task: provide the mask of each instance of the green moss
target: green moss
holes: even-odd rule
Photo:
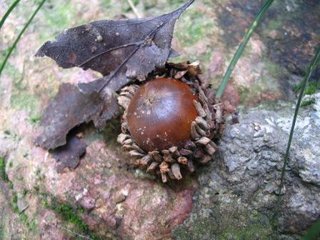
[[[111,0],[101,0],[101,6],[104,8],[109,8],[113,5],[111,5]]]
[[[306,107],[314,104],[315,103],[315,99],[308,99],[310,100],[306,100],[302,101],[301,106],[302,107]]]
[[[32,115],[31,115],[29,120],[30,120],[31,123],[35,125],[36,125],[40,122],[41,118],[41,114],[40,113],[36,113]]]
[[[75,233],[76,232],[80,232],[85,235],[90,237],[90,239],[101,239],[95,235],[95,234],[91,232],[87,224],[82,220],[81,215],[83,214],[84,210],[83,208],[78,207],[74,207],[66,203],[63,203],[59,201],[55,198],[51,196],[49,196],[45,194],[41,194],[44,207],[45,207],[52,210],[61,217],[62,220],[69,224],[73,225]]]
[[[9,63],[11,62],[7,62],[5,67],[3,71],[3,75],[4,74],[8,75],[11,79],[15,80],[23,78],[22,77],[22,73],[13,65]],[[8,46],[8,48],[1,51],[0,56],[0,62],[2,65],[2,63],[7,55],[10,48]],[[14,50],[12,54],[13,56],[16,50]]]
[[[39,111],[39,101],[38,97],[31,93],[30,89],[29,91],[28,82],[24,81],[23,77],[18,77],[20,78],[13,78],[14,82],[14,88],[10,101],[11,107],[17,110],[25,110],[32,114],[31,115],[29,121],[32,123],[37,123],[40,115]]]
[[[0,179],[3,181],[8,182],[9,180],[5,170],[5,162],[4,158],[0,157]]]
[[[263,62],[265,66],[265,67],[270,75],[275,78],[279,78],[280,76],[287,75],[288,73],[286,69],[280,66],[280,65],[269,60],[269,59],[265,57],[263,58]]]
[[[35,220],[30,220],[28,216],[25,212],[20,212],[18,206],[18,196],[16,192],[13,192],[13,196],[11,201],[11,205],[12,209],[15,213],[19,215],[19,218],[21,222],[22,223],[27,227],[29,231],[34,232],[37,230],[37,225]]]
[[[240,87],[239,89],[240,101],[241,103],[245,103],[247,100],[250,93],[250,89],[245,87]]]
[[[46,22],[42,23],[46,25],[50,28],[50,31],[40,31],[40,38],[41,42],[47,41],[47,40],[52,38],[52,37],[65,29],[70,27],[75,24],[82,24],[81,19],[77,18],[77,11],[74,5],[70,0],[66,1],[59,0],[57,1],[48,1],[41,11],[42,11],[45,16],[46,17],[42,19]]]
[[[13,196],[11,200],[11,206],[13,210],[15,213],[19,213],[19,211],[17,203],[18,203],[18,199],[17,192],[16,194],[14,191]]]
[[[29,192],[28,189],[24,189],[22,193],[23,197],[27,197],[26,196],[28,193]]]
[[[215,221],[213,218],[207,217],[202,217],[204,218],[199,218],[195,220],[193,220],[193,223],[191,229],[186,231],[186,229],[184,228],[178,227],[178,228],[174,230],[174,235],[175,239],[179,240],[200,239],[217,239],[216,237],[218,236],[219,230],[219,224],[216,219]]]
[[[70,1],[60,1],[59,5],[55,3],[50,6],[50,8],[44,8],[43,10],[45,13],[47,24],[54,28],[55,29],[63,29],[70,26],[70,22],[73,22],[76,16],[75,8],[74,7]]]
[[[31,112],[35,112],[37,110],[38,106],[38,101],[37,97],[26,92],[15,93],[11,98],[11,106],[16,109],[22,110],[26,110]]]
[[[202,39],[211,31],[207,31],[213,28],[213,24],[212,20],[208,18],[203,14],[195,10],[191,9],[185,13],[184,16],[184,21],[180,21],[179,23],[179,27],[175,33],[176,36],[179,41],[183,43],[183,45],[187,47],[195,44]]]
[[[310,82],[307,86],[305,90],[305,94],[307,95],[311,95],[316,93],[316,92],[320,90],[320,82]]]
[[[270,235],[270,229],[263,226],[256,224],[254,224],[242,229],[232,229],[228,229],[217,239],[222,240],[226,240],[230,239],[231,236],[233,240],[253,240],[257,239],[262,240],[269,240],[271,236]]]
[[[187,220],[184,224],[179,226],[173,231],[174,238],[178,240],[199,239],[235,240],[272,239],[278,239],[271,236],[276,233],[273,230],[269,220],[268,216],[256,211],[249,211],[244,208],[240,210],[237,206],[237,204],[230,204],[230,208],[226,209],[222,209],[217,205],[207,209],[201,209],[201,214],[197,213]]]
[[[89,231],[88,230],[87,226],[77,214],[78,209],[75,209],[69,205],[65,204],[58,204],[54,206],[53,207],[54,211],[60,215],[63,219],[75,225],[81,230],[85,232]]]
[[[183,0],[168,0],[168,5],[173,6],[179,6],[185,3],[187,1]]]
[[[309,82],[306,87],[305,90],[304,94],[306,95],[310,95],[314,94],[318,91],[320,90],[320,81],[316,82]],[[296,92],[299,92],[301,90],[302,84],[303,83],[300,83],[295,86],[294,86],[293,90]]]
[[[268,29],[268,31],[272,30],[276,30],[283,27],[283,20],[281,19],[271,19],[268,23],[268,25],[266,29]]]
[[[191,231],[183,228],[177,228],[174,232],[175,239],[179,240],[200,239],[206,239],[229,240],[229,239],[236,240],[250,240],[259,239],[264,240],[271,239],[272,232],[271,228],[263,225],[258,224],[254,224],[244,227],[239,227],[229,224],[232,226],[221,230],[221,224],[212,219],[206,218],[198,221],[195,221],[192,227]]]

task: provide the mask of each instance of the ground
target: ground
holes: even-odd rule
[[[52,39],[66,28],[101,19],[135,18],[136,14],[132,10],[127,1],[103,0],[83,1],[79,0],[57,1],[48,0],[23,36],[0,77],[0,239],[29,239],[35,237],[39,239],[68,239],[85,237],[96,238],[102,236],[111,238],[144,239],[171,238],[172,229],[187,219],[193,208],[193,196],[201,181],[201,173],[186,180],[181,186],[169,188],[133,170],[124,173],[125,165],[123,161],[126,157],[115,141],[120,126],[117,120],[102,132],[98,133],[89,127],[87,131],[90,140],[87,154],[77,169],[60,173],[56,172],[56,163],[45,150],[34,146],[33,141],[37,133],[42,111],[53,96],[57,93],[59,85],[66,82],[72,83],[91,80],[100,75],[93,72],[85,72],[79,69],[60,69],[51,59],[34,57],[35,53],[44,42]],[[320,40],[320,29],[315,27],[320,20],[318,15],[320,4],[315,0],[309,1],[293,0],[274,3],[263,22],[251,39],[243,56],[232,75],[232,82],[226,90],[226,99],[231,107],[241,106],[247,108],[268,102],[270,105],[279,106],[278,100],[291,101],[295,99],[294,88],[298,88],[300,82]],[[172,47],[181,54],[173,61],[200,61],[204,78],[217,86],[245,31],[264,1],[203,1],[196,2],[178,19]],[[1,29],[0,44],[1,53],[0,62],[39,1],[30,1],[22,0]],[[185,1],[177,0],[133,0],[139,13],[145,17],[158,15],[173,10]],[[308,91],[314,91],[319,85],[315,80],[319,79],[320,70],[317,70]],[[0,17],[12,1],[0,1]],[[238,227],[224,233],[226,239],[240,231]],[[267,232],[271,230],[260,224],[257,228]],[[138,210],[149,206],[145,215]],[[200,232],[208,223],[204,221],[202,227],[199,223]],[[151,235],[144,235],[144,232],[151,229]],[[253,230],[249,227],[243,236]],[[131,207],[135,211],[127,212]],[[195,228],[193,236],[197,237]],[[110,228],[107,232],[105,226]]]

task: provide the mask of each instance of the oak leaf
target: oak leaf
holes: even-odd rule
[[[96,128],[103,128],[107,121],[118,114],[119,110],[115,93],[132,81],[144,81],[149,74],[158,68],[162,68],[172,53],[171,44],[175,22],[179,17],[195,0],[190,0],[173,12],[152,18],[117,20],[102,20],[68,29],[58,35],[55,41],[47,41],[38,51],[36,56],[48,56],[55,60],[59,66],[66,68],[79,67],[85,69],[91,69],[99,72],[104,76],[92,82],[75,85],[67,84],[61,85],[58,93],[45,110],[41,123],[42,131],[36,140],[37,144],[46,149],[54,149],[66,144],[66,137],[70,130],[83,123],[93,121]]]

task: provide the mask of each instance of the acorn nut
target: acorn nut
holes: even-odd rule
[[[195,120],[198,115],[195,107],[192,101],[197,99],[189,86],[182,82],[174,79],[166,78],[159,78],[148,82],[140,87],[132,98],[127,111],[127,119],[129,131],[135,141],[144,151],[162,150],[170,148],[172,146],[182,147],[185,142],[191,138],[191,123]]]
[[[214,141],[222,128],[221,116],[223,116],[223,109],[220,104],[215,104],[214,94],[209,94],[212,90],[209,85],[204,84],[198,76],[200,72],[199,67],[193,64],[183,63],[178,64],[167,64],[166,68],[159,72],[155,72],[152,80],[152,76],[144,83],[136,85],[134,84],[124,87],[121,91],[118,98],[119,103],[124,109],[121,128],[122,132],[118,137],[118,141],[134,160],[133,165],[144,169],[149,173],[157,174],[163,182],[168,182],[170,179],[175,180],[181,180],[185,174],[194,172],[195,168],[200,164],[204,164],[212,160],[217,147]],[[218,115],[219,119],[215,119]],[[162,77],[155,77],[158,75]]]

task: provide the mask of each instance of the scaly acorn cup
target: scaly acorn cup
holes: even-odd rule
[[[160,176],[163,182],[167,182],[169,179],[178,180],[182,179],[183,175],[189,172],[194,172],[197,165],[206,163],[213,159],[213,155],[217,151],[217,147],[214,142],[222,130],[223,124],[223,111],[222,104],[215,102],[214,92],[210,85],[204,83],[199,76],[200,72],[199,63],[182,63],[176,64],[168,63],[164,69],[158,70],[150,75],[148,80],[140,84],[134,84],[124,87],[121,91],[118,98],[118,102],[124,109],[124,113],[122,119],[122,132],[118,137],[118,141],[133,159],[133,164],[138,167],[145,169],[149,173],[153,173]]]

